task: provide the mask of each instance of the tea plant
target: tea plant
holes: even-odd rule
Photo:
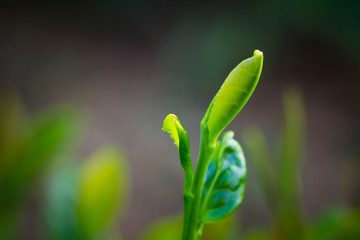
[[[193,172],[190,150],[190,143],[188,135],[177,116],[173,114],[169,114],[165,119],[163,125],[163,130],[169,133],[179,151],[180,162],[185,174],[183,198],[184,198],[184,215],[182,237],[185,240],[191,240],[200,239],[202,235],[202,230],[205,223],[216,222],[230,215],[241,203],[243,199],[247,174],[246,164],[243,152],[239,143],[233,139],[234,134],[231,130],[225,133],[218,139],[221,133],[240,111],[249,99],[257,84],[261,73],[263,61],[263,55],[261,51],[255,50],[253,56],[241,62],[228,76],[210,104],[201,122],[201,136],[198,160],[195,172]]]

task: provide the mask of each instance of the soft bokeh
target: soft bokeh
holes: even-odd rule
[[[174,113],[180,118],[190,137],[193,160],[197,157],[201,119],[209,103],[230,71],[242,60],[251,56],[254,49],[264,51],[264,68],[258,86],[246,106],[229,126],[243,145],[248,162],[248,179],[244,202],[235,213],[235,229],[240,233],[253,232],[257,235],[274,225],[273,215],[242,137],[248,127],[257,126],[265,135],[272,153],[278,153],[278,138],[283,128],[283,92],[290,86],[297,88],[303,99],[306,118],[305,150],[299,174],[301,181],[299,204],[306,223],[310,225],[322,216],[328,221],[320,232],[327,232],[340,217],[346,219],[344,228],[351,228],[351,219],[357,219],[351,209],[360,208],[360,103],[360,1],[325,0],[307,1],[211,1],[94,1],[86,3],[47,2],[40,7],[27,4],[2,7],[0,15],[0,92],[1,96],[0,113],[0,204],[0,236],[6,236],[5,231],[19,214],[22,222],[17,225],[18,239],[47,239],[45,210],[50,192],[46,190],[52,182],[70,196],[67,201],[75,196],[69,188],[81,181],[70,172],[61,172],[64,162],[75,164],[74,169],[83,169],[89,158],[102,147],[110,145],[118,151],[128,166],[127,195],[114,227],[112,235],[129,239],[137,239],[149,224],[160,218],[175,216],[182,210],[183,173],[178,158],[177,150],[167,135],[161,131],[162,121],[168,113]],[[57,179],[73,179],[63,185],[56,185]],[[6,159],[26,159],[15,163]]]

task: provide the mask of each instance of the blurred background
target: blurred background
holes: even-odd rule
[[[229,126],[235,133],[235,137],[243,145],[243,133],[249,126],[256,126],[263,131],[272,152],[278,152],[278,137],[284,126],[284,92],[290,86],[295,86],[302,99],[305,114],[304,141],[298,172],[301,182],[298,199],[302,217],[309,223],[328,208],[357,209],[360,203],[360,57],[360,2],[335,0],[251,1],[143,1],[94,1],[85,3],[47,2],[38,7],[27,3],[2,7],[0,11],[0,92],[1,96],[0,187],[0,222],[3,239],[50,239],[47,234],[59,235],[56,229],[72,229],[65,226],[52,226],[51,222],[66,222],[77,217],[63,216],[68,201],[76,201],[77,212],[87,220],[80,205],[93,209],[99,204],[111,205],[109,212],[113,212],[119,201],[123,201],[119,215],[114,217],[114,231],[120,231],[123,239],[136,239],[150,223],[161,218],[178,214],[182,209],[182,195],[183,173],[179,163],[177,149],[161,129],[163,120],[168,113],[174,113],[179,117],[190,136],[193,160],[196,161],[200,132],[200,122],[207,107],[229,72],[243,59],[252,56],[253,50],[258,49],[264,52],[264,66],[260,82],[247,105]],[[239,232],[244,233],[255,228],[272,228],[274,218],[263,192],[256,169],[249,156],[247,189],[244,202],[235,213]],[[99,163],[120,184],[108,187],[109,191],[118,191],[115,203],[103,203],[101,199],[83,203],[79,199],[88,199],[86,189],[77,197],[76,187],[94,188],[86,172],[94,158]],[[89,229],[105,223],[86,223]],[[17,234],[8,233],[10,228],[16,229]],[[244,144],[245,157],[249,154]],[[43,216],[54,210],[54,215]],[[94,173],[101,180],[101,173]]]

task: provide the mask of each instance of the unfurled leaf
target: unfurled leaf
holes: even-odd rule
[[[201,208],[202,223],[213,222],[224,218],[231,214],[241,203],[243,199],[247,174],[246,164],[242,149],[237,141],[233,139],[234,133],[230,131],[225,133],[217,144],[216,149],[211,159],[206,173],[203,190]]]
[[[244,106],[252,94],[259,80],[263,63],[263,55],[261,51],[255,50],[254,52],[254,56],[243,61],[231,72],[212,101],[202,122],[204,124],[208,124],[209,138],[210,143],[215,143],[218,137],[225,127],[231,122]]]

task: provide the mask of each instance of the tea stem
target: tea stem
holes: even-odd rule
[[[202,195],[202,191],[206,172],[212,155],[215,149],[215,145],[209,144],[209,136],[208,132],[207,125],[202,125],[201,130],[200,148],[199,153],[198,161],[195,172],[192,186],[191,191],[192,198],[185,204],[185,211],[183,233],[182,240],[196,240],[201,238],[202,233],[202,224],[200,216]]]

